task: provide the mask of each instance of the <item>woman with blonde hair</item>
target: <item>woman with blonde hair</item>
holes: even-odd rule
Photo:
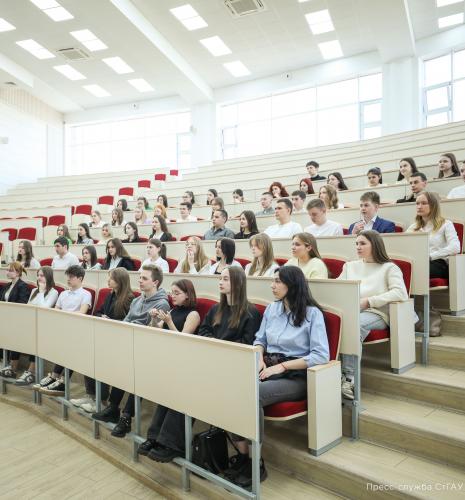
[[[148,218],[147,214],[144,209],[140,208],[141,207],[136,207],[134,210],[134,221],[137,225],[150,224],[152,220],[148,219]]]
[[[249,244],[253,258],[252,262],[246,265],[245,270],[246,276],[258,276],[273,277],[275,270],[280,267],[274,260],[274,255],[271,238],[266,233],[260,233],[253,236],[249,239]]]
[[[99,240],[98,244],[105,244],[111,239],[114,237],[111,225],[108,223],[106,223],[102,226],[101,231],[101,240]]]
[[[416,214],[415,223],[408,228],[406,232],[425,232],[429,234],[430,272],[430,278],[441,278],[448,279],[449,275],[449,266],[448,257],[460,253],[460,243],[454,226],[452,222],[442,217],[440,209],[440,197],[435,193],[424,191],[417,196],[416,201]]]
[[[167,219],[167,211],[164,205],[157,203],[154,208],[154,216],[161,216],[165,219]]]
[[[323,200],[328,210],[333,209],[337,209],[344,208],[343,203],[339,201],[337,191],[332,185],[328,184],[320,187],[318,197]]]
[[[302,233],[298,233],[293,237],[291,249],[293,257],[284,265],[291,265],[299,267],[303,272],[307,280],[308,279],[328,279],[328,270],[319,253],[316,239],[312,234],[304,232]]]
[[[210,261],[205,253],[202,242],[197,236],[189,236],[185,243],[186,253],[184,259],[179,261],[174,273],[204,274],[208,274],[210,267]]]

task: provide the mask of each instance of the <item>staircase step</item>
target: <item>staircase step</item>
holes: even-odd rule
[[[428,361],[429,365],[436,365],[450,368],[461,369],[465,368],[465,337],[454,336],[448,334],[437,337],[433,337],[429,339]],[[417,339],[416,346],[416,357],[418,363],[421,359],[421,339]]]
[[[460,337],[465,338],[465,316],[460,316],[442,315],[441,332],[444,335]]]

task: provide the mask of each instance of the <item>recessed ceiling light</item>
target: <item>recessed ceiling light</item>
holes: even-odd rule
[[[129,85],[130,84],[140,92],[148,92],[156,90],[144,79],[140,78],[137,79],[132,79],[128,80]]]
[[[40,9],[42,10],[57,7],[61,6],[59,4],[59,3],[54,0],[29,0]]]
[[[319,43],[318,46],[321,52],[324,59],[332,59],[344,56],[343,55],[342,49],[338,40],[334,40],[332,41]]]
[[[104,89],[100,86],[96,84],[90,84],[92,85],[87,85],[83,86],[83,88],[96,97],[106,97],[110,96],[110,93],[109,93]]]
[[[80,42],[89,50],[93,52],[109,48],[89,30],[85,29],[71,32],[70,33],[74,38]]]
[[[185,4],[185,5],[171,9],[170,8],[170,12],[190,31],[196,30],[208,26],[208,25],[205,21],[190,4]]]
[[[134,70],[120,57],[109,57],[111,58],[106,58],[102,59],[102,61],[115,71],[118,74],[125,74],[134,72]]]
[[[251,74],[249,70],[247,68],[241,61],[237,60],[235,61],[223,64],[223,66],[235,77],[239,77],[246,76]]]
[[[56,56],[38,43],[31,39],[16,42],[17,46],[18,45],[39,59],[46,59],[53,58]]]
[[[456,14],[444,17],[438,18],[438,26],[440,29],[443,28],[461,24],[464,22],[464,13],[460,13]]]
[[[56,22],[59,22],[71,19],[75,18],[74,17],[71,13],[61,6],[49,9],[44,9],[43,12]]]
[[[298,3],[305,3],[311,0],[298,0]]]
[[[310,13],[305,15],[306,19],[313,34],[319,34],[334,31],[334,27],[329,11],[326,9]]]
[[[465,1],[463,0],[436,0],[437,6],[437,7],[441,7],[458,3]]]
[[[228,54],[232,52],[229,48],[222,40],[219,36],[214,36],[200,40],[200,42],[212,55],[216,57]]]
[[[0,32],[4,32],[14,30],[16,29],[15,26],[14,26],[4,19],[2,18],[0,18]]]
[[[69,79],[74,81],[86,79],[86,77],[78,71],[71,66],[67,64],[65,65],[54,66],[54,69],[62,74]]]

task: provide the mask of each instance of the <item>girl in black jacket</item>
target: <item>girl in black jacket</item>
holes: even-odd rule
[[[122,267],[129,271],[134,271],[134,266],[133,262],[124,247],[120,239],[116,238],[111,238],[113,239],[108,240],[106,247],[106,258],[104,263],[102,267],[103,270],[110,270],[116,268]]]

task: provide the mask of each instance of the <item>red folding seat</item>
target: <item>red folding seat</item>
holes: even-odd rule
[[[64,215],[53,215],[49,217],[47,226],[48,225],[54,226],[54,225],[58,226],[64,224],[65,224],[66,219]]]
[[[236,256],[235,260],[240,263],[243,268],[245,269],[246,265],[250,263],[251,261],[249,259],[241,258],[237,258]]]
[[[132,262],[133,260],[134,269],[135,271],[139,270],[142,264],[141,260],[135,257],[131,257]]]
[[[9,235],[9,241],[13,241],[13,240],[17,239],[18,230],[15,228],[5,228],[0,231],[2,232],[7,232]]]
[[[160,173],[154,175],[154,180],[157,181],[162,181],[162,182],[166,181],[166,174]]]
[[[275,258],[275,262],[280,266],[284,266],[285,264],[289,259],[281,258]]]
[[[343,266],[345,262],[346,261],[336,258],[328,257],[323,257],[322,259],[323,261],[326,265],[327,266],[330,278],[335,279],[339,277],[342,272]]]
[[[124,196],[122,195],[129,196],[133,196],[134,192],[134,188],[130,187],[123,187],[119,189],[118,194],[120,196]]]
[[[103,195],[105,196],[100,196],[97,201],[97,204],[102,205],[111,205],[111,207],[114,203],[114,197],[110,195]]]
[[[93,313],[94,314],[102,307],[105,301],[106,297],[110,294],[112,290],[109,288],[100,288],[97,295],[94,306]]]
[[[150,189],[151,187],[151,181],[149,180],[139,180],[138,183],[138,188],[146,188]]]
[[[453,222],[454,227],[457,233],[460,243],[460,253],[464,252],[463,251],[464,228],[464,224],[460,222]]]
[[[179,171],[177,169],[173,169],[169,171],[169,175],[175,177],[179,176]]]
[[[42,219],[42,227],[45,227],[47,224],[47,217],[43,216],[35,216],[32,218],[38,219]]]
[[[83,288],[89,292],[91,293],[92,299],[91,306],[88,311],[87,314],[91,315],[92,314],[93,308],[95,302],[96,290],[93,288],[89,288],[91,287],[84,286]]]
[[[40,259],[40,265],[43,266],[51,266],[52,264],[53,258],[43,258],[45,259]]]
[[[88,215],[90,216],[92,212],[92,205],[87,204],[83,204],[75,207],[75,213],[73,214],[79,214]]]
[[[26,228],[20,228],[17,235],[17,239],[24,240],[35,241],[36,237],[36,228],[28,227],[24,227]]]
[[[214,305],[218,303],[216,300],[208,298],[197,298],[197,304],[196,309],[199,314],[201,322],[203,321],[210,308],[214,306]]]
[[[168,262],[169,270],[171,273],[175,270],[178,264],[178,262],[177,260],[172,258],[166,257],[166,261]]]
[[[180,241],[185,241],[189,238],[192,237],[196,237],[202,240],[203,240],[203,235],[185,235],[180,238]]]

